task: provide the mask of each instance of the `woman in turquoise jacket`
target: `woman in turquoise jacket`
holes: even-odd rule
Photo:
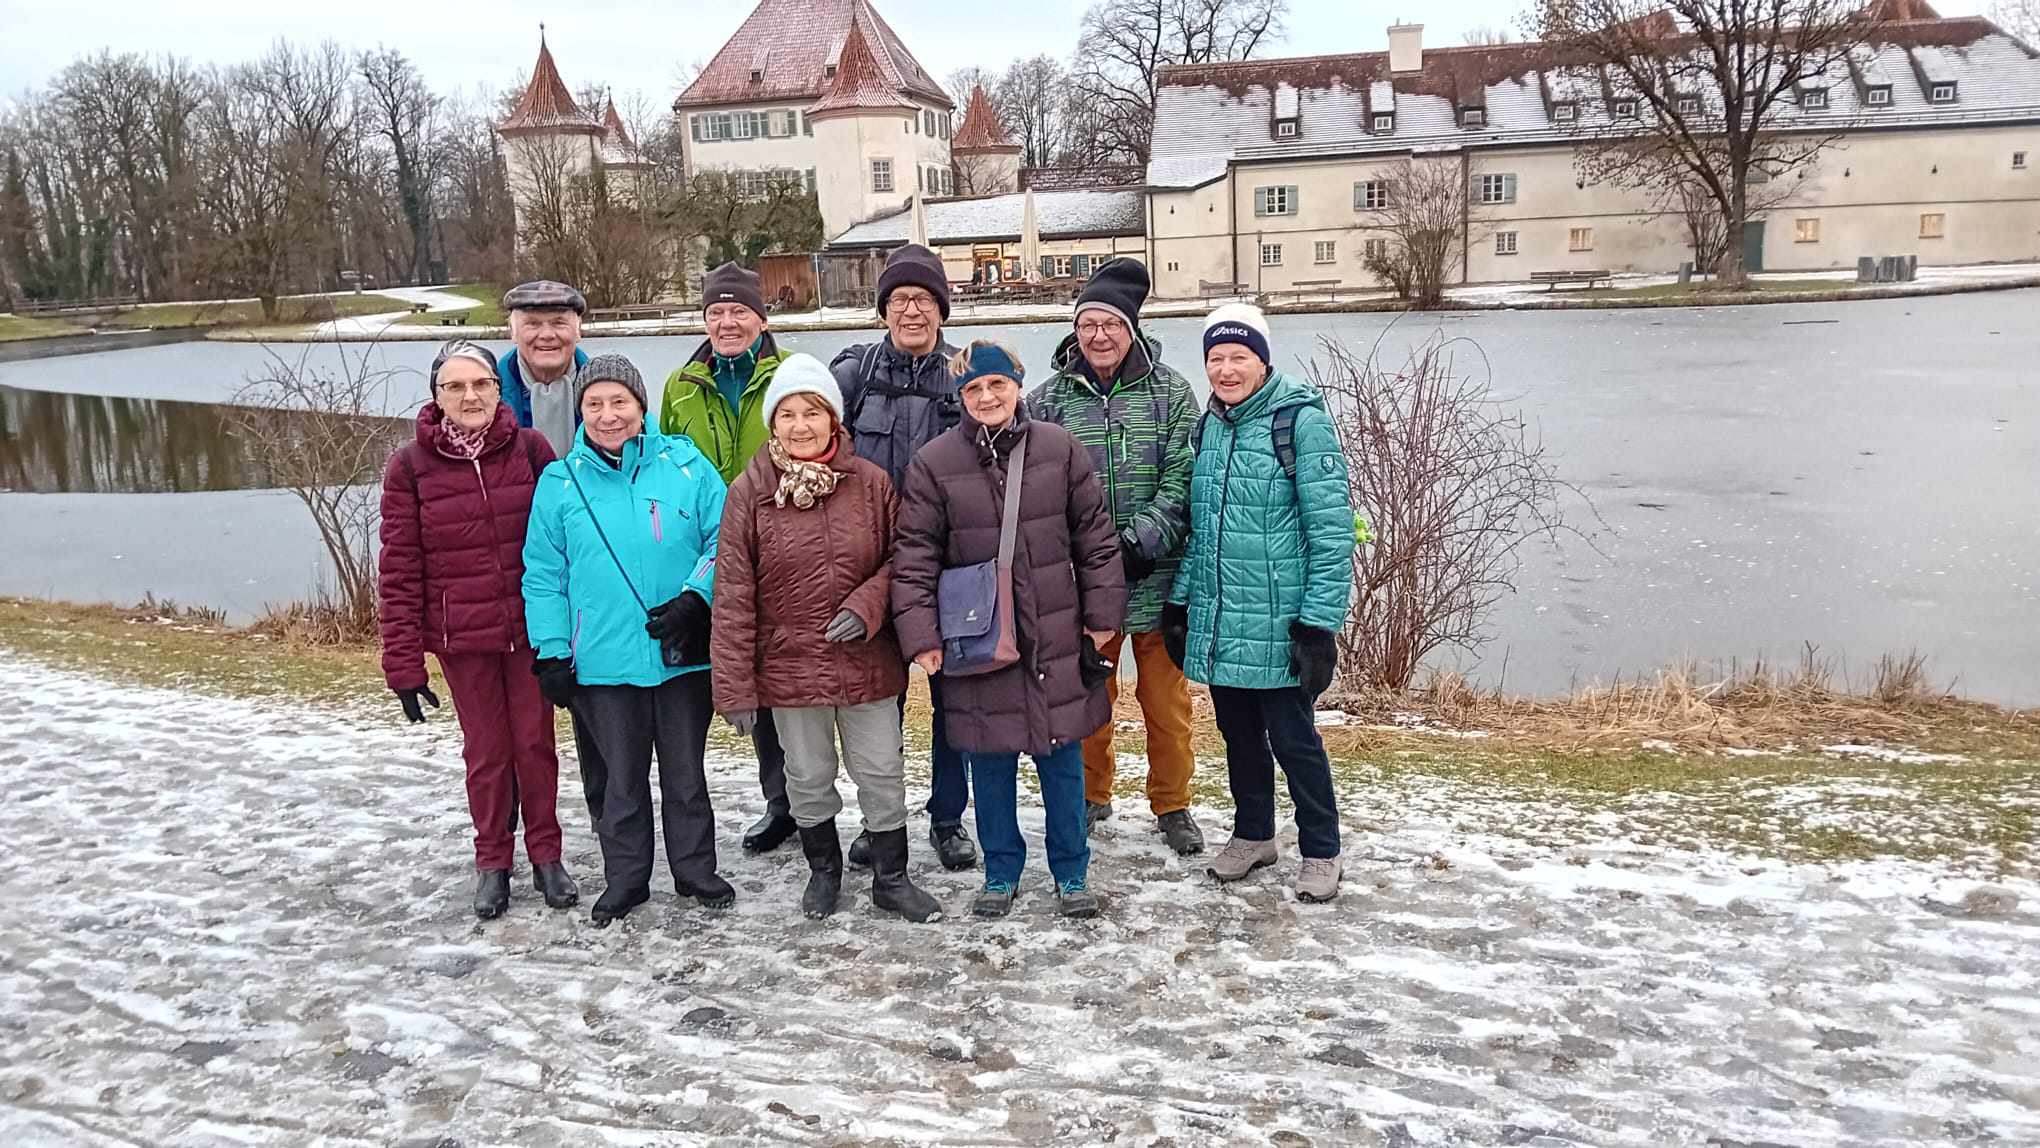
[[[687,438],[645,431],[646,391],[638,369],[623,355],[600,355],[581,366],[574,383],[580,426],[568,455],[545,468],[534,494],[524,553],[526,624],[543,693],[587,730],[604,765],[600,787],[591,787],[608,886],[592,908],[592,923],[602,927],[648,899],[653,862],[650,765],[656,747],[666,853],[677,892],[718,909],[734,901],[734,889],[715,872],[714,817],[702,766],[712,702],[707,662],[709,603],[725,487],[716,468]]]
[[[1341,873],[1338,815],[1328,760],[1315,727],[1314,705],[1336,671],[1336,637],[1350,602],[1355,531],[1344,456],[1325,401],[1314,389],[1271,370],[1267,323],[1256,307],[1231,303],[1212,312],[1203,338],[1212,397],[1209,414],[1200,421],[1191,490],[1191,536],[1161,623],[1170,652],[1190,678],[1210,685],[1217,723],[1226,744],[1230,784],[1236,807],[1233,837],[1208,870],[1221,881],[1234,881],[1276,861],[1274,769],[1279,760],[1293,798],[1302,860],[1295,888],[1300,901],[1324,901],[1336,897]]]

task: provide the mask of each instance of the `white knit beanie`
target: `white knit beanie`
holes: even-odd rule
[[[809,394],[819,397],[834,413],[838,424],[845,422],[845,410],[840,388],[831,371],[818,359],[805,353],[794,353],[786,356],[780,361],[767,388],[763,403],[763,419],[769,432],[777,407],[784,398],[796,394]]]
[[[1243,303],[1228,303],[1215,308],[1207,318],[1203,336],[1203,350],[1207,355],[1213,346],[1223,343],[1235,343],[1249,347],[1266,365],[1271,362],[1269,327],[1265,316],[1259,307]]]

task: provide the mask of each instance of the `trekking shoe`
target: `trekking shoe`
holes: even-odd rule
[[[711,872],[698,881],[676,880],[676,891],[679,896],[695,898],[703,909],[723,909],[733,905],[736,891],[728,882],[715,873]]]
[[[644,887],[625,889],[610,885],[602,894],[591,909],[591,924],[597,928],[606,928],[612,921],[627,915],[633,908],[649,900],[649,889]]]
[[[533,867],[533,878],[534,888],[541,893],[548,907],[557,909],[571,907],[578,902],[579,890],[576,882],[560,862],[539,863]]]
[[[960,823],[953,825],[930,825],[929,839],[942,866],[947,870],[955,871],[969,868],[977,864],[977,852],[975,846]]]
[[[1274,864],[1279,856],[1273,840],[1257,841],[1234,835],[1208,868],[1210,875],[1222,882],[1230,882],[1242,879],[1256,869]]]
[[[872,844],[870,832],[866,830],[861,832],[852,842],[846,851],[846,863],[853,868],[870,868],[873,862],[872,855]]]
[[[1342,861],[1338,855],[1328,858],[1304,858],[1294,885],[1295,893],[1299,901],[1314,903],[1328,902],[1337,897],[1342,873]]]
[[[1087,815],[1086,834],[1088,838],[1098,822],[1111,818],[1114,812],[1112,803],[1108,800],[1102,803],[1086,802],[1087,808]]]
[[[1188,856],[1202,853],[1205,843],[1200,829],[1189,810],[1185,809],[1159,815],[1156,820],[1157,828],[1163,833],[1170,848],[1179,855]]]
[[[478,870],[473,899],[474,912],[478,919],[489,920],[498,917],[508,908],[509,898],[509,869]]]
[[[1004,917],[1009,913],[1017,892],[1016,884],[989,879],[974,901],[972,909],[976,916],[988,918]]]
[[[1061,914],[1066,917],[1080,919],[1089,919],[1097,916],[1100,909],[1099,897],[1087,889],[1085,880],[1080,878],[1059,883],[1058,892]]]

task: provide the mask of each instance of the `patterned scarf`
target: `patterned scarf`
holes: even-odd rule
[[[490,427],[486,425],[478,430],[468,431],[462,428],[449,417],[442,419],[441,426],[448,449],[453,456],[470,461],[477,459],[484,449]]]
[[[840,476],[822,460],[802,460],[793,458],[776,437],[768,440],[769,458],[782,474],[774,498],[776,505],[783,507],[791,500],[797,509],[809,509],[835,490]],[[834,457],[834,445],[826,458]]]

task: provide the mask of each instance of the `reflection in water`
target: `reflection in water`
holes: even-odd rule
[[[236,409],[222,405],[55,393],[0,386],[0,489],[21,492],[144,493],[263,489],[277,484],[249,454],[231,422]],[[393,444],[407,432],[409,420],[387,419]],[[293,415],[292,420],[323,421],[323,416]]]

